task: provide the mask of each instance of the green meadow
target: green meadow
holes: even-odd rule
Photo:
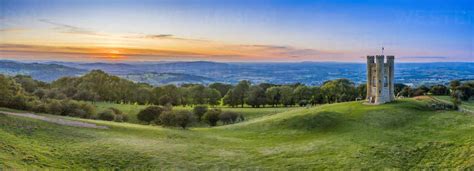
[[[249,108],[228,110],[237,110],[248,114],[250,119],[237,124],[214,127],[191,128],[186,130],[128,123],[121,123],[73,118],[67,118],[107,126],[109,129],[80,128],[59,125],[31,119],[0,114],[0,168],[33,169],[53,168],[62,169],[215,169],[229,169],[233,168],[250,169],[353,169],[371,168],[386,169],[392,168],[403,169],[474,169],[474,115],[455,111],[430,109],[430,98],[417,99],[405,99],[379,106],[364,105],[360,102],[353,102],[323,105],[309,108],[295,108],[287,109],[271,108],[253,109]],[[119,105],[120,110],[138,111],[140,106],[131,106]],[[106,107],[106,103],[98,105]]]

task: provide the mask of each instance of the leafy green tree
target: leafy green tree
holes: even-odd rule
[[[413,95],[413,89],[412,91],[411,87],[407,86],[405,87],[400,91],[399,95],[405,97],[412,97]]]
[[[253,107],[257,107],[264,106],[266,103],[266,98],[264,89],[259,86],[254,85],[249,88],[249,91],[247,99],[247,104]]]
[[[175,119],[174,120],[176,124],[184,129],[186,129],[187,126],[194,122],[194,118],[192,113],[190,111],[186,110],[178,110],[173,112],[175,116],[174,115]]]
[[[208,110],[208,106],[204,105],[198,105],[193,108],[193,112],[196,116],[197,120],[200,122],[202,117]]]
[[[364,84],[359,84],[356,89],[357,93],[357,97],[361,99],[366,99],[367,93],[367,86],[364,82]]]
[[[436,86],[432,86],[429,92],[433,94],[434,95],[447,95],[449,92],[448,88],[446,86],[442,85],[434,85]]]
[[[407,87],[407,85],[398,83],[394,84],[394,94],[397,96],[401,96],[400,92],[406,87]]]
[[[164,111],[162,107],[158,106],[150,106],[140,111],[137,116],[137,119],[141,121],[146,123],[150,123],[152,121],[156,120],[160,115]]]
[[[321,104],[324,103],[324,98],[321,90],[320,87],[318,87],[314,86],[316,87],[311,87],[311,98],[310,103],[313,105],[317,104]]]
[[[239,114],[235,112],[229,111],[225,111],[223,112],[219,115],[219,119],[221,120],[223,124],[231,124],[236,122],[239,116]]]
[[[164,111],[159,117],[159,119],[155,122],[158,124],[162,124],[164,126],[175,126],[176,124],[175,120],[175,116],[173,112],[171,111]]]
[[[206,94],[205,89],[207,88],[202,85],[195,85],[191,87],[190,88],[190,94],[194,105],[195,104],[206,104]]]
[[[280,102],[281,98],[280,88],[278,87],[271,87],[267,89],[265,93],[267,98],[267,102],[273,107],[277,106]]]
[[[108,121],[112,121],[116,118],[115,117],[114,111],[110,110],[111,109],[107,109],[103,111],[98,114],[98,119]]]
[[[285,107],[289,106],[293,106],[294,105],[293,90],[290,86],[281,86],[280,88],[279,86],[281,97],[281,102]]]
[[[304,85],[301,85],[296,88],[295,89],[293,95],[294,95],[294,99],[300,106],[304,106],[310,101],[312,96],[312,92],[310,88]]]
[[[211,88],[206,88],[206,93],[207,101],[211,106],[215,106],[220,104],[221,95],[219,91],[215,89]]]
[[[231,91],[230,89],[224,97],[223,96],[223,101],[224,105],[228,105],[232,107],[236,107],[239,103],[239,100],[237,96],[233,94],[235,93],[234,92],[231,88]]]
[[[236,96],[236,99],[239,99],[239,103],[243,109],[244,106],[246,97],[247,97],[249,88],[250,86],[250,82],[246,80],[243,80],[239,82],[233,90],[233,95]]]
[[[353,82],[347,79],[338,79],[334,80],[326,81],[321,88],[323,92],[324,92],[326,97],[326,101],[329,103],[334,103],[355,100],[356,92],[355,86]]]
[[[209,85],[209,89],[210,88],[218,90],[221,95],[223,95],[227,94],[228,91],[233,88],[233,86],[229,84],[219,83],[213,83]]]
[[[219,121],[220,117],[219,117],[222,112],[220,109],[211,109],[207,111],[204,116],[204,120],[211,126],[216,126],[218,121]]]
[[[459,99],[460,98],[463,101],[468,101],[471,97],[473,95],[473,91],[472,88],[466,85],[462,85],[457,87],[456,86],[455,93],[456,91],[458,95],[460,95]]]

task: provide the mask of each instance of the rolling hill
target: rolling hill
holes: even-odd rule
[[[159,168],[164,169],[228,169],[232,168],[253,169],[332,169],[383,168],[418,169],[422,168],[437,169],[449,168],[460,169],[473,169],[474,162],[474,115],[446,110],[434,110],[429,107],[432,102],[429,98],[402,99],[389,104],[377,106],[364,105],[360,102],[354,102],[324,105],[310,108],[299,108],[271,115],[267,115],[237,124],[210,128],[194,128],[186,130],[131,124],[69,118],[78,121],[88,122],[106,126],[111,129],[80,128],[57,125],[41,121],[14,116],[0,115],[0,168],[55,168],[68,169],[81,168],[98,169],[102,168],[127,169]]]

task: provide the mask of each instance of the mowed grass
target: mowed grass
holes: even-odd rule
[[[221,110],[226,111],[233,111],[242,114],[245,118],[250,120],[256,118],[267,115],[271,115],[299,108],[300,107],[279,107],[271,108],[273,107],[261,108],[252,108],[247,106],[243,108],[234,108],[223,106],[216,106],[215,108],[223,109]],[[136,116],[139,112],[149,106],[149,105],[122,104],[102,102],[98,102],[93,104],[97,107],[98,112],[102,111],[108,108],[113,107],[119,109],[129,117],[129,121],[127,122],[134,123],[139,123]],[[184,107],[182,106],[176,106],[172,108],[175,110],[188,110],[192,111],[193,107],[189,106]]]
[[[456,111],[435,111],[428,108],[429,99],[405,99],[385,105],[375,106],[364,105],[360,102],[354,102],[326,105],[310,108],[300,108],[280,113],[260,117],[237,124],[210,128],[194,128],[187,130],[123,123],[78,119],[74,119],[109,126],[109,130],[102,130],[61,126],[24,118],[0,115],[0,168],[49,168],[72,169],[78,168],[95,169],[103,168],[122,169],[228,169],[232,168],[253,169],[333,169],[386,168],[415,169],[419,168],[442,169],[450,168],[461,169],[472,169],[474,165],[474,116]]]

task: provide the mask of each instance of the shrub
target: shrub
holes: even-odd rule
[[[187,129],[185,128],[194,121],[194,119],[193,115],[190,111],[184,110],[178,110],[173,112],[175,116],[174,117],[175,125],[182,127],[183,129]]]
[[[63,107],[61,102],[57,100],[53,100],[49,102],[46,106],[46,111],[51,114],[54,114],[59,115],[63,113]]]
[[[156,122],[163,125],[164,126],[174,126],[175,124],[175,116],[172,111],[166,111],[164,112],[160,115],[158,120]]]
[[[222,111],[219,109],[210,109],[212,110],[208,110],[204,115],[204,120],[208,123],[209,123],[210,126],[216,126],[217,122],[220,119],[219,116],[220,115]]]
[[[138,113],[137,118],[139,120],[144,122],[149,123],[152,121],[157,120],[155,119],[159,118],[160,114],[164,111],[162,107],[156,106],[149,106]]]
[[[219,119],[225,124],[235,123],[239,117],[239,114],[235,112],[227,111],[223,112],[223,113],[219,115]]]
[[[115,119],[115,115],[113,110],[107,109],[103,111],[98,114],[98,119],[103,120],[109,121],[113,121]]]
[[[198,105],[194,107],[193,110],[194,116],[195,114],[198,121],[201,121],[202,116],[208,111],[208,106],[204,105]]]

